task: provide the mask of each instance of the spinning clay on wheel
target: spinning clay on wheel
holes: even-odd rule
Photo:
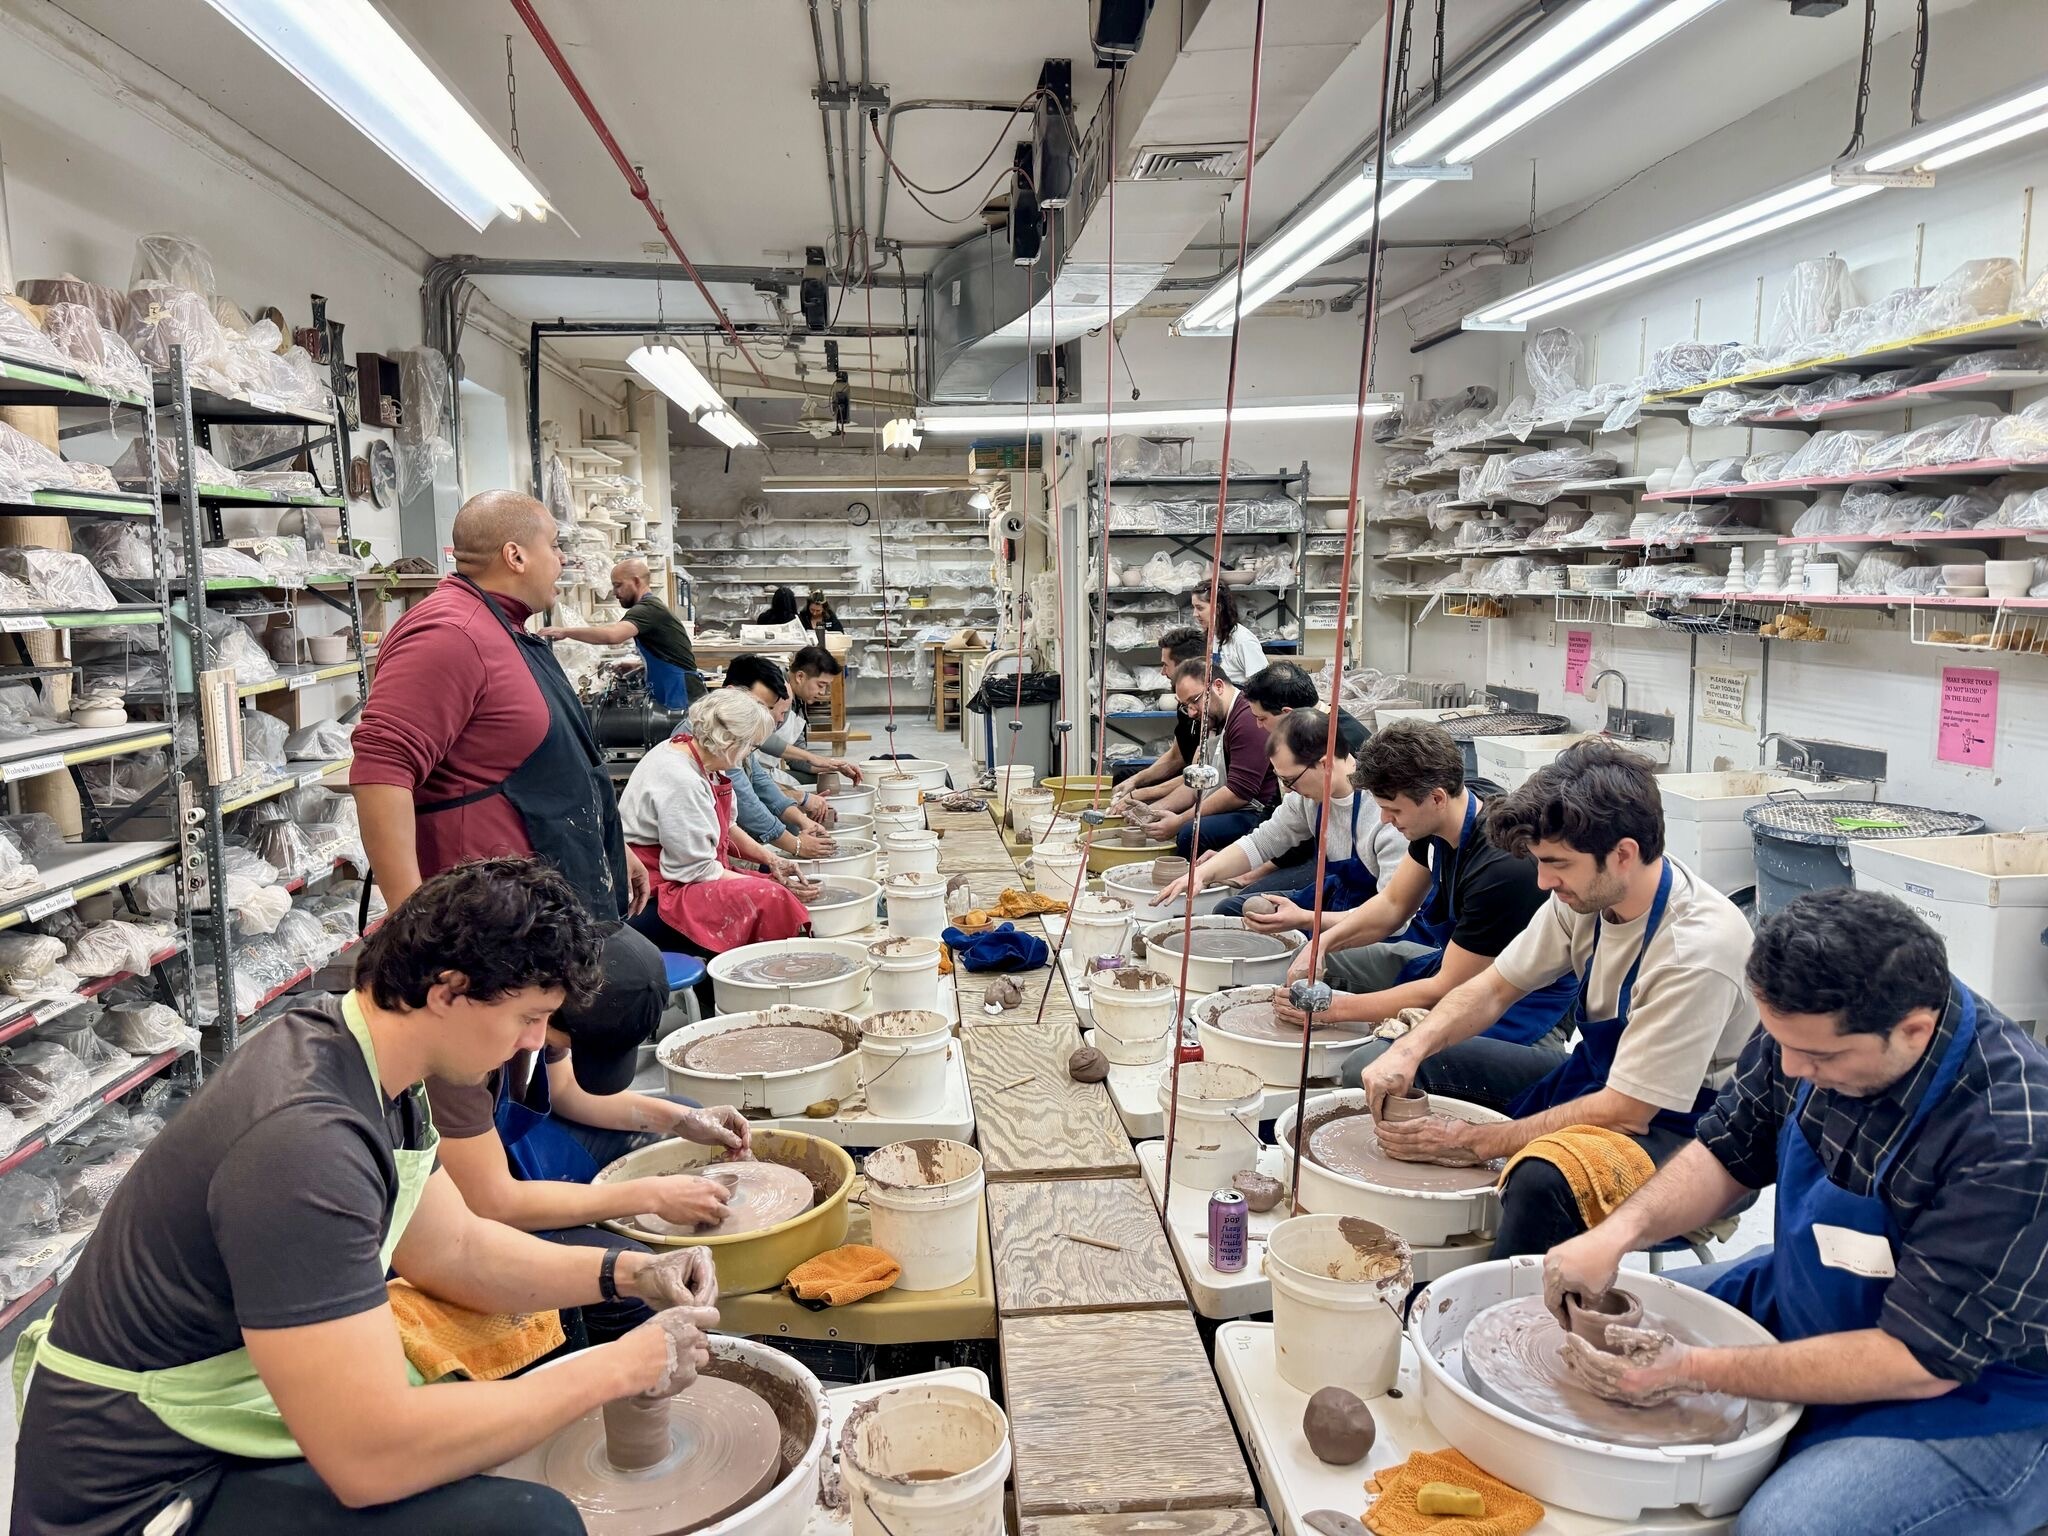
[[[1331,1465],[1349,1465],[1361,1460],[1369,1453],[1376,1439],[1376,1424],[1366,1404],[1352,1392],[1340,1387],[1324,1387],[1312,1395],[1305,1410],[1302,1425],[1309,1447],[1319,1460]]]

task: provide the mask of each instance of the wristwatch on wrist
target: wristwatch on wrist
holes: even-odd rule
[[[605,1301],[616,1301],[620,1299],[620,1293],[616,1281],[615,1270],[621,1251],[617,1249],[607,1249],[601,1263],[599,1279],[601,1298]]]

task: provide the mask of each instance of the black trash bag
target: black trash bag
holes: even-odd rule
[[[1019,707],[1019,685],[1021,680],[1021,705],[1059,703],[1061,693],[1059,674],[1052,672],[1037,672],[1022,675],[1006,674],[986,677],[966,706],[970,711],[980,714]]]

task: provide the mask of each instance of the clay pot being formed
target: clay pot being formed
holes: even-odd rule
[[[1425,1093],[1412,1091],[1407,1094],[1390,1098],[1386,1101],[1382,1118],[1391,1123],[1424,1118],[1430,1113],[1429,1096]]]
[[[1642,1321],[1642,1304],[1638,1298],[1620,1289],[1612,1289],[1590,1299],[1567,1295],[1565,1303],[1572,1333],[1604,1352],[1619,1353],[1619,1346],[1608,1343],[1607,1330],[1610,1326],[1638,1328]]]
[[[1164,856],[1152,860],[1151,879],[1154,887],[1162,889],[1183,878],[1189,873],[1189,860],[1175,856]]]

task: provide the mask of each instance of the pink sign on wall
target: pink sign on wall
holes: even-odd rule
[[[1569,630],[1567,636],[1565,691],[1569,694],[1582,694],[1591,658],[1592,636],[1590,630]]]
[[[1949,667],[1942,670],[1938,723],[1938,757],[1940,761],[1975,767],[1988,767],[1993,764],[2000,675],[1993,669]]]

